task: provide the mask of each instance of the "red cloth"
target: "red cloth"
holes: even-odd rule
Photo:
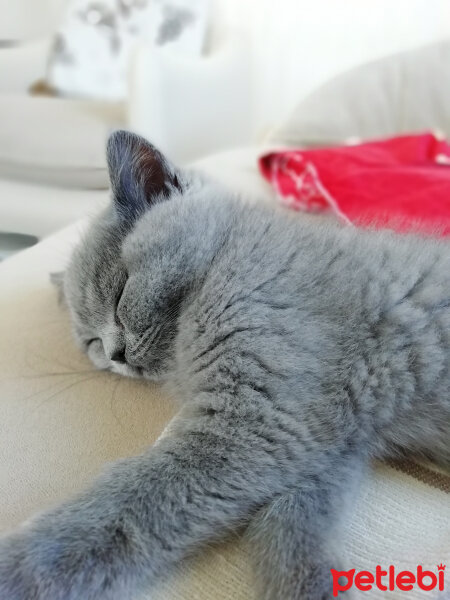
[[[345,220],[356,224],[381,226],[404,230],[414,229],[444,235],[450,235],[450,144],[430,133],[418,135],[411,135],[360,144],[310,150],[289,150],[270,153],[260,158],[259,164],[262,174],[274,187],[283,203],[297,210],[316,212],[331,210]]]

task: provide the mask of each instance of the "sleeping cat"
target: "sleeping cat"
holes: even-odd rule
[[[324,600],[332,597],[330,568],[340,568],[335,548],[340,538],[339,521],[370,459],[413,453],[447,464],[450,460],[450,247],[448,242],[306,221],[286,212],[245,203],[203,176],[174,168],[153,146],[135,135],[119,131],[109,139],[108,158],[113,194],[112,204],[96,219],[75,251],[62,283],[77,343],[98,368],[164,383],[181,404],[166,436],[140,456],[119,461],[76,498],[43,515],[0,542],[0,600],[132,600],[168,572],[177,561],[242,524],[248,523],[258,570],[259,600]]]

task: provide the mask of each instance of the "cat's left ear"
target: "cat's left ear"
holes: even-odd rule
[[[50,280],[52,284],[56,287],[58,295],[58,301],[61,305],[65,301],[64,288],[64,272],[54,272],[50,274]]]
[[[119,217],[125,221],[133,222],[154,204],[166,199],[176,190],[181,190],[180,174],[167,158],[151,144],[142,137],[127,131],[117,131],[109,137],[107,148],[107,156],[109,173],[113,194],[113,201]]]

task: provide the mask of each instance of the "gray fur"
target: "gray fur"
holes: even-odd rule
[[[330,567],[339,568],[333,547],[339,544],[339,521],[370,458],[412,453],[448,463],[450,456],[449,344],[450,340],[450,255],[448,242],[307,222],[291,214],[246,204],[200,175],[177,171],[144,140],[119,131],[109,143],[109,158],[115,201],[94,223],[74,254],[64,279],[64,290],[78,344],[99,368],[163,382],[180,401],[180,411],[171,424],[170,434],[139,457],[121,460],[75,499],[36,519],[30,526],[0,541],[0,598],[7,600],[130,600],[160,577],[167,577],[172,565],[201,546],[243,523],[249,523],[259,569],[260,598],[271,600],[321,600],[331,598]]]

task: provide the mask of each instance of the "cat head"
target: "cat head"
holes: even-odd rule
[[[197,174],[176,168],[153,146],[141,137],[119,130],[108,141],[107,154],[112,193],[112,201],[109,207],[96,218],[74,252],[61,283],[64,298],[70,310],[75,338],[81,348],[98,368],[111,370],[120,374],[157,380],[163,378],[171,368],[174,358],[174,344],[183,307],[206,272],[226,229],[219,225],[225,223],[210,206],[220,196],[219,204],[226,200],[226,193],[216,184]]]

